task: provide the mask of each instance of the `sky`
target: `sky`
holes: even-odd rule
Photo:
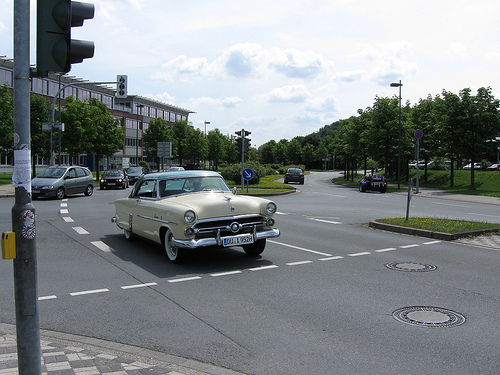
[[[310,134],[333,122],[356,115],[357,110],[373,106],[376,97],[390,97],[399,95],[399,89],[390,87],[390,83],[402,81],[402,100],[413,105],[429,95],[436,96],[445,90],[457,93],[464,88],[491,87],[495,97],[500,99],[500,2],[496,0],[421,0],[417,1],[399,0],[246,0],[94,0],[95,18],[85,21],[84,27],[72,29],[72,38],[93,41],[95,45],[95,57],[73,65],[69,74],[92,81],[113,81],[119,73],[128,75],[128,94],[144,96],[190,110],[189,122],[202,131],[218,128],[223,134],[232,135],[241,128],[251,132],[252,146],[259,146],[271,140],[277,141]],[[13,0],[0,0],[0,54],[13,58]],[[31,64],[36,62],[36,0],[31,0]]]

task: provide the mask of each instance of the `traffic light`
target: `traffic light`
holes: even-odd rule
[[[53,150],[59,150],[60,146],[60,132],[58,131],[54,131],[53,136]]]
[[[36,75],[40,77],[47,77],[49,72],[64,73],[69,72],[73,63],[81,63],[84,59],[94,57],[94,42],[71,39],[71,28],[74,27],[82,26],[86,19],[92,19],[94,16],[95,9],[93,4],[84,3],[68,0],[37,0],[37,42],[36,47],[37,53],[37,71]]]
[[[246,153],[250,150],[251,144],[250,139],[246,138],[244,140],[244,152]]]
[[[235,149],[240,152],[242,151],[242,139],[243,138],[240,137],[236,138],[236,144]]]
[[[127,75],[117,75],[117,86],[116,97],[119,98],[127,98]]]

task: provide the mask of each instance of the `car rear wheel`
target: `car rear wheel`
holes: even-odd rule
[[[359,185],[359,190],[360,192],[364,192],[366,191],[366,187],[362,184]]]
[[[169,260],[174,263],[181,263],[184,258],[185,252],[183,249],[180,249],[172,243],[173,235],[171,230],[169,229],[168,228],[165,232],[164,239],[164,246],[166,254]]]
[[[65,196],[65,189],[63,187],[59,187],[56,192],[56,197],[59,199],[63,199]]]
[[[262,240],[258,240],[252,244],[247,245],[243,246],[243,250],[244,250],[246,254],[254,256],[259,255],[264,251],[266,244],[266,239],[260,239]]]
[[[93,194],[94,186],[89,184],[86,189],[84,193],[87,196],[91,196]]]

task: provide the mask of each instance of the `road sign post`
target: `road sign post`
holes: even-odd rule
[[[416,148],[416,158],[417,162],[416,167],[417,165],[416,182],[416,192],[418,195],[419,191],[419,141],[422,136],[423,136],[423,132],[419,129],[417,129],[414,134],[417,141]]]
[[[242,172],[242,177],[246,182],[247,180],[247,192],[248,194],[248,189],[249,181],[254,177],[254,173],[252,169],[248,168],[245,168]]]

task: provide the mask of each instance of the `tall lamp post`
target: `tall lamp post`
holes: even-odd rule
[[[141,108],[141,113],[144,106],[143,104],[136,104],[135,107],[136,107],[137,115],[137,119],[136,138],[136,163],[138,167],[139,165],[139,151],[138,153],[139,145],[139,111]]]
[[[403,85],[399,79],[399,83],[391,83],[390,86],[393,87],[399,87],[399,130],[398,151],[398,173],[397,177],[398,181],[398,190],[400,189],[401,161],[401,98],[402,100],[401,93],[401,89],[402,85]]]
[[[205,140],[207,137],[207,124],[210,124],[210,121],[206,121],[205,119],[204,123],[205,129]],[[206,168],[207,161],[205,158],[204,162],[205,166],[204,164],[204,168]]]

